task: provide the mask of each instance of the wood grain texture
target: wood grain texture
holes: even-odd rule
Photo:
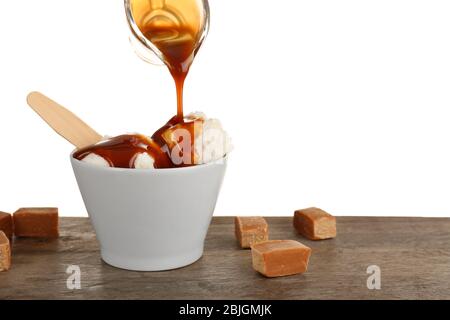
[[[88,218],[61,218],[61,239],[50,241],[27,239],[15,239],[13,247],[13,264],[11,270],[0,274],[0,299],[27,299],[32,298],[57,299],[450,299],[450,218],[391,218],[339,217],[337,221],[338,235],[335,239],[320,241],[309,241],[296,234],[292,226],[292,218],[283,217],[267,218],[271,239],[292,239],[297,240],[313,248],[308,272],[301,275],[270,279],[261,276],[252,269],[250,250],[240,250],[234,236],[233,217],[215,217],[206,240],[204,256],[197,262],[187,267],[176,270],[161,272],[134,272],[117,269],[106,264],[100,260],[99,249]],[[366,270],[369,265],[377,265],[381,268],[382,290],[368,290],[366,285],[367,277]],[[79,265],[82,273],[81,290],[68,290],[66,268],[71,264]]]

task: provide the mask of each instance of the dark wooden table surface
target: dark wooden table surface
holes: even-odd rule
[[[50,241],[42,241],[30,239],[16,239],[13,246],[13,265],[11,271],[0,273],[0,299],[28,299],[32,298],[47,299],[450,299],[450,219],[438,218],[394,218],[338,217],[338,235],[336,239],[317,242],[309,241],[297,235],[292,228],[290,217],[268,218],[271,239],[295,239],[311,247],[312,253],[308,272],[302,275],[268,279],[261,276],[252,269],[250,251],[238,249],[234,236],[233,218],[228,217],[216,217],[213,221],[206,242],[204,257],[197,262],[184,268],[162,272],[134,272],[117,269],[101,261],[95,236],[87,218],[61,218],[61,239]],[[68,276],[66,270],[69,265],[78,265],[81,270],[81,290],[68,290],[66,283]],[[371,290],[367,289],[367,268],[372,264],[381,268],[381,290]]]

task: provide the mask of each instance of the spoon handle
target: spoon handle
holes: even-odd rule
[[[27,102],[30,107],[52,128],[60,135],[70,142],[72,144],[78,148],[82,148],[96,143],[102,140],[102,136],[84,122],[70,111],[44,95],[38,92],[32,92],[27,97]]]

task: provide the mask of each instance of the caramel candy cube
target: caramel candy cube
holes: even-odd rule
[[[275,277],[291,275],[306,272],[311,252],[310,248],[294,240],[272,240],[256,244],[251,247],[252,251],[252,256],[253,268],[260,273],[267,277]]]
[[[177,154],[182,153],[183,157],[180,159],[172,159],[175,163],[179,161],[183,164],[199,164],[199,156],[196,152],[194,145],[196,138],[200,137],[202,133],[203,125],[203,121],[199,120],[193,120],[173,125],[160,134],[162,138],[166,143],[170,151],[170,154]],[[186,144],[187,140],[191,142],[187,146]]]
[[[9,239],[3,231],[0,231],[0,272],[9,270],[11,265],[11,251]]]
[[[48,238],[56,238],[59,236],[58,223],[58,208],[21,208],[13,214],[15,233],[16,237],[25,237]]]
[[[295,211],[294,218],[294,226],[298,233],[311,240],[319,240],[332,238],[336,237],[336,218],[324,211],[318,208],[306,208],[308,209],[299,210]]]
[[[235,232],[236,238],[240,244],[241,248],[250,248],[254,244],[268,240],[268,225],[265,219],[261,217],[235,217]]]
[[[0,231],[3,231],[5,234],[9,239],[10,240],[12,240],[13,232],[13,222],[12,215],[8,213],[2,212],[0,212]]]

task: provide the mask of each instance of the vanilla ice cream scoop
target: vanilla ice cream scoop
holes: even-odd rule
[[[84,162],[103,167],[114,167],[136,169],[152,169],[173,168],[185,166],[205,164],[221,159],[233,150],[231,139],[223,128],[219,120],[206,117],[205,113],[196,112],[186,115],[183,121],[172,119],[151,137],[138,134],[127,134],[115,137],[104,137],[100,142],[77,151],[73,156]]]
[[[120,136],[105,138],[97,143],[87,147],[79,149],[74,153],[74,157],[80,161],[100,166],[107,167],[138,169],[146,169],[169,168],[173,166],[170,159],[161,147],[154,142],[151,138],[140,134],[125,134]]]
[[[155,160],[147,153],[138,153],[135,158],[134,161],[134,168],[139,169],[154,169],[154,164]],[[81,160],[82,161],[91,164],[104,167],[110,167],[109,163],[106,159],[101,156],[94,153],[90,153]]]
[[[139,153],[136,157],[134,161],[134,168],[139,169],[154,169],[154,165],[155,161],[153,157],[152,157],[147,153]]]
[[[222,158],[226,155],[231,152],[233,148],[231,139],[223,128],[219,120],[205,117],[207,116],[199,111],[186,116],[187,119],[201,122],[199,133],[195,135],[194,146],[196,157],[194,157],[195,161],[195,164],[203,164],[218,160]]]
[[[101,156],[94,153],[90,153],[84,157],[81,161],[91,164],[104,167],[110,167],[110,165],[108,161],[104,158]]]

